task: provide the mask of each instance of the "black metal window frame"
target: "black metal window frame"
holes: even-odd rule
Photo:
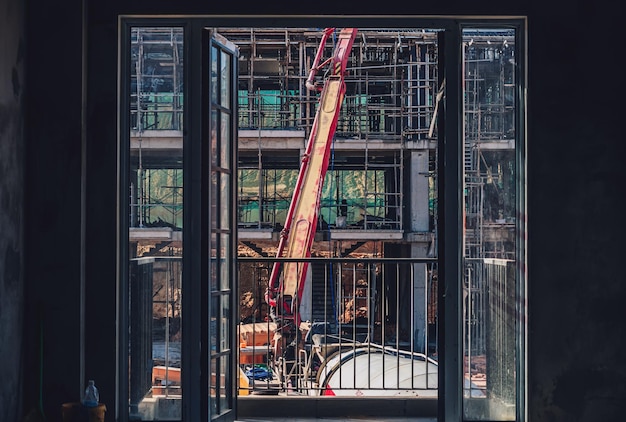
[[[439,160],[438,189],[439,237],[438,250],[440,278],[438,299],[439,341],[438,347],[443,369],[439,374],[439,392],[438,421],[463,421],[462,333],[462,302],[460,285],[462,281],[462,167],[463,153],[462,148],[463,94],[461,66],[462,28],[515,28],[518,66],[516,77],[516,144],[517,186],[516,258],[518,262],[517,313],[518,317],[516,350],[518,357],[515,370],[517,374],[516,421],[527,421],[526,349],[527,329],[526,307],[527,289],[526,242],[528,229],[526,219],[526,151],[527,29],[525,16],[496,17],[478,16],[295,16],[283,17],[239,16],[155,16],[123,15],[118,18],[119,27],[118,60],[118,167],[117,318],[117,370],[116,419],[123,422],[128,420],[128,296],[128,259],[129,199],[127,195],[130,135],[128,65],[130,28],[136,26],[173,26],[183,28],[185,40],[184,137],[184,185],[187,193],[184,197],[184,227],[185,251],[201,250],[202,238],[198,229],[202,213],[199,179],[201,174],[202,98],[197,88],[202,82],[202,33],[204,29],[223,26],[280,26],[401,28],[412,27],[441,30],[440,47],[446,90],[442,116],[439,120]],[[183,306],[185,310],[182,361],[189,374],[183,377],[183,420],[199,420],[209,407],[209,397],[196,387],[200,384],[200,370],[194,371],[201,360],[200,349],[189,346],[209,337],[201,333],[200,318],[208,312],[208,303],[201,303],[200,276],[208,258],[187,252],[183,259]],[[235,401],[233,417],[237,414]]]

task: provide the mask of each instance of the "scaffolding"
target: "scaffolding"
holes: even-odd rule
[[[422,30],[390,30],[360,29],[350,60],[346,77],[347,91],[337,129],[337,137],[356,140],[383,139],[396,141],[426,139],[433,112],[433,100],[437,90],[437,32]],[[310,131],[317,104],[317,97],[305,87],[308,72],[320,42],[321,31],[313,29],[295,29],[218,28],[218,32],[239,47],[239,129],[281,129]],[[325,49],[326,58],[331,53],[332,44]]]
[[[349,59],[346,90],[321,199],[319,234],[328,228],[347,236],[322,251],[318,244],[319,257],[414,258],[423,253],[435,259],[437,200],[437,101],[446,94],[438,73],[438,31],[417,29],[360,29]],[[465,240],[467,311],[465,315],[466,349],[471,360],[500,345],[490,344],[484,324],[491,298],[487,296],[489,277],[510,289],[510,279],[496,272],[508,267],[515,251],[514,142],[515,61],[512,35],[495,31],[464,32],[464,134]],[[238,229],[261,229],[278,233],[283,227],[298,174],[302,151],[318,107],[318,96],[306,88],[306,80],[323,33],[318,28],[213,28],[238,47]],[[131,125],[130,226],[145,231],[156,227],[181,231],[182,221],[183,28],[133,28],[131,39]],[[330,262],[312,278],[312,307],[312,320],[333,321],[343,329],[400,347],[418,346],[429,353],[436,350],[429,340],[435,338],[437,263],[388,263],[389,267],[356,268],[348,261],[336,272]],[[182,237],[162,239],[142,233],[133,258],[141,262],[135,275],[155,284],[149,261],[154,257],[175,262],[182,254]],[[247,288],[255,298],[253,311],[262,312],[261,287],[267,285],[269,262],[258,261],[240,269],[240,284],[252,277],[251,287],[241,284],[243,293]],[[240,243],[264,258],[271,252],[273,240],[261,241],[240,235]],[[418,298],[411,296],[418,285],[429,302],[421,317]],[[411,225],[419,213],[428,217],[428,227]],[[159,300],[179,306],[178,292]],[[173,147],[161,148],[153,140],[174,139]],[[406,327],[425,326],[419,338]],[[146,320],[151,320],[157,313],[146,306]],[[325,54],[328,58],[334,45],[329,41]],[[167,270],[180,276],[180,265]],[[381,237],[386,230],[398,237]],[[153,300],[144,293],[136,300]],[[427,177],[426,188],[416,181]],[[255,321],[255,314],[245,316]]]
[[[183,33],[182,28],[148,28],[134,27],[131,33],[131,105],[131,127],[140,133],[147,130],[182,130],[183,102]]]
[[[515,85],[514,74],[515,70],[514,39],[512,31],[468,31],[464,36],[465,123],[464,128],[464,180],[466,192],[466,218],[465,257],[470,258],[514,258],[515,244],[512,232],[515,220],[514,146],[515,132]]]
[[[516,222],[519,218],[516,214],[515,100],[515,74],[514,31],[465,30],[463,34],[464,96],[464,188],[465,206],[463,303],[464,315],[463,336],[465,377],[481,385],[489,383],[489,389],[508,399],[512,397],[510,384],[503,382],[503,367],[512,363],[514,358],[513,332],[515,313],[511,311],[515,293]],[[473,397],[475,388],[465,386],[465,394]]]
[[[436,153],[436,102],[441,89],[438,85],[437,31],[420,29],[387,29],[361,28],[349,58],[345,97],[342,107],[321,203],[322,224],[341,229],[378,228],[405,231],[411,187],[407,182],[407,172],[426,174],[433,179],[433,168],[414,169],[407,164],[412,150],[419,148],[427,152],[432,164]],[[303,142],[308,137],[318,104],[316,94],[306,88],[306,79],[323,33],[318,28],[214,28],[238,47],[238,119],[240,138],[243,132],[253,133],[251,142],[239,144],[239,227],[281,229],[297,175],[302,147],[283,148],[266,134],[272,131],[286,133]],[[501,258],[510,256],[510,244],[492,235],[494,224],[509,224],[514,216],[508,177],[508,161],[514,148],[514,37],[505,31],[464,31],[465,125],[465,181],[468,194],[466,214],[466,252],[468,256]],[[132,165],[136,174],[131,185],[131,225],[138,228],[158,224],[181,227],[182,192],[178,183],[154,185],[157,178],[177,180],[182,166],[182,143],[177,153],[168,154],[144,148],[145,138],[173,130],[182,140],[183,90],[183,28],[136,27],[131,33],[131,137],[137,143],[131,150]],[[323,52],[328,56],[334,47],[330,41]],[[492,199],[499,195],[506,197],[496,205]],[[430,204],[429,214],[433,220],[435,204]]]
[[[324,188],[320,212],[322,223],[334,228],[404,230],[405,187],[403,175],[406,170],[406,146],[408,142],[426,142],[430,150],[434,149],[437,133],[428,130],[434,117],[434,105],[437,92],[437,31],[360,29],[349,59],[345,96],[336,130],[335,145],[342,144],[333,152]],[[317,105],[317,97],[304,86],[321,38],[321,30],[306,28],[274,29],[268,28],[217,28],[219,33],[239,47],[239,130],[258,131],[256,151],[252,141],[248,150],[240,145],[240,187],[240,227],[281,227],[295,180],[293,169],[298,167],[299,156],[268,148],[263,132],[273,130],[300,131],[302,140],[309,135]],[[266,188],[254,190],[245,185],[255,177]],[[340,215],[344,198],[348,207],[348,215]],[[333,47],[330,42],[323,53],[328,57]],[[274,183],[278,177],[283,183]]]
[[[131,148],[130,219],[131,227],[168,227],[179,230],[182,226],[182,148],[173,154],[166,154],[144,147],[145,140],[169,130],[182,138],[183,96],[183,28],[149,28],[135,27],[131,32],[130,112],[131,138],[137,147]]]

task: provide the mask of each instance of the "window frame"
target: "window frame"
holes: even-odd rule
[[[438,420],[463,420],[462,327],[462,246],[463,242],[462,189],[462,153],[463,91],[461,66],[462,28],[503,27],[515,29],[518,65],[516,75],[516,197],[518,216],[516,222],[517,297],[516,354],[517,391],[516,396],[516,421],[527,420],[527,263],[526,179],[527,175],[526,151],[527,81],[527,25],[525,16],[490,17],[482,16],[306,16],[274,17],[218,15],[212,16],[157,16],[119,15],[118,20],[118,153],[117,184],[118,188],[117,231],[117,348],[116,417],[123,421],[128,420],[128,296],[128,232],[129,224],[127,191],[130,137],[129,100],[129,78],[125,78],[129,63],[130,28],[134,26],[175,26],[183,28],[185,41],[183,141],[184,155],[184,228],[185,250],[201,250],[202,241],[198,228],[203,210],[200,186],[197,180],[201,172],[202,95],[193,95],[190,87],[202,80],[202,32],[204,28],[224,26],[299,26],[413,27],[441,29],[440,46],[446,83],[444,110],[438,123],[440,129],[439,150],[439,232],[438,255],[440,263],[439,306],[439,352],[444,370],[439,372]],[[183,255],[183,266],[188,270],[183,273],[183,306],[185,310],[182,356],[183,368],[201,360],[200,349],[183,346],[202,342],[209,334],[201,334],[202,303],[201,288],[194,281],[200,278],[203,259],[188,252]],[[209,405],[205,391],[193,387],[195,380],[183,376],[183,400],[200,406],[183,405],[183,420],[198,420]],[[232,184],[237,183],[235,166]],[[236,416],[236,395],[233,408]]]

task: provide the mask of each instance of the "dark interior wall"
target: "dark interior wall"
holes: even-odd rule
[[[620,59],[616,52],[626,39],[608,3],[588,1],[574,6],[566,2],[558,2],[562,7],[537,8],[529,20],[529,168],[528,189],[529,255],[530,363],[529,402],[534,420],[559,421],[604,421],[624,419],[626,415],[626,381],[624,303],[626,288],[624,269],[624,184],[626,176],[623,116],[625,85],[616,81],[621,78]],[[588,83],[597,77],[613,87],[605,91]]]
[[[20,367],[22,344],[23,264],[23,191],[24,163],[23,159],[24,135],[23,93],[24,89],[24,62],[23,58],[24,38],[23,9],[20,0],[0,0],[0,100],[0,421],[10,421],[18,419],[20,404]]]
[[[39,371],[37,313],[44,314],[43,404],[49,420],[58,420],[60,404],[77,400],[87,378],[95,378],[108,409],[107,422],[115,413],[115,282],[117,13],[294,14],[416,14],[527,15],[529,36],[528,191],[528,233],[529,315],[528,376],[530,415],[532,421],[590,421],[621,420],[626,412],[626,367],[623,343],[625,331],[623,301],[626,285],[622,266],[625,234],[621,206],[626,178],[622,122],[624,90],[620,61],[624,38],[618,16],[606,0],[574,4],[565,1],[520,3],[512,1],[443,1],[428,3],[376,3],[372,5],[343,1],[331,3],[256,2],[243,9],[239,2],[193,4],[191,0],[88,2],[87,94],[85,152],[86,245],[81,247],[81,0],[53,3],[40,0],[27,0],[27,78],[28,82],[25,207],[25,273],[26,301],[23,410],[37,403]],[[85,379],[80,378],[80,256],[85,253],[86,308]],[[3,222],[0,246],[7,236]],[[6,203],[1,199],[0,219]],[[6,125],[0,121],[0,134]]]
[[[61,403],[78,401],[85,381],[80,379],[80,341],[81,171],[81,10],[80,1],[50,2],[36,0],[26,2],[25,10],[27,46],[26,51],[26,79],[27,83],[25,127],[25,259],[25,284],[23,376],[23,412],[39,407],[40,379],[44,382],[41,391],[44,417],[51,422],[61,420]]]

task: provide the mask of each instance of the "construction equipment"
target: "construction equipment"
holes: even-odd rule
[[[305,280],[309,266],[306,258],[310,257],[310,251],[317,224],[322,187],[329,162],[330,148],[336,129],[341,107],[346,89],[344,79],[348,60],[357,32],[357,28],[345,28],[340,31],[331,57],[320,63],[328,37],[335,34],[335,28],[325,28],[313,63],[306,84],[309,90],[320,92],[319,102],[311,131],[308,140],[283,230],[281,232],[276,258],[294,258],[294,261],[275,262],[270,277],[265,299],[275,312],[275,318],[280,321],[282,326],[292,323],[291,328],[297,332],[300,322],[299,307],[305,285]],[[316,74],[327,65],[329,66],[328,76],[320,83],[315,81]]]

